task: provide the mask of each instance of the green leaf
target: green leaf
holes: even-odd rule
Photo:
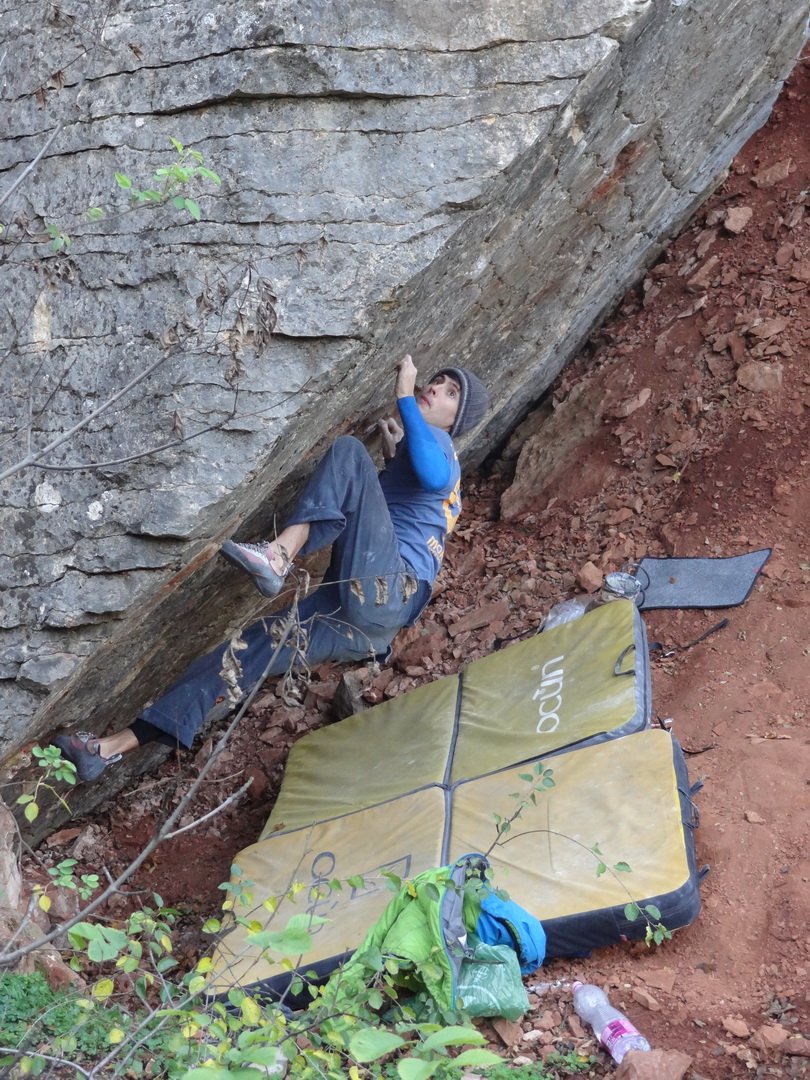
[[[599,877],[603,875],[606,872],[607,868],[606,864],[604,862],[600,862],[596,868],[596,876]]]
[[[644,910],[652,919],[659,920],[661,919],[661,913],[657,906],[653,904],[648,904],[644,906]]]
[[[104,208],[96,206],[94,207],[89,207],[86,212],[87,218],[92,221],[97,221],[104,217]]]
[[[199,206],[193,199],[187,198],[185,200],[185,208],[192,218],[194,220],[198,222],[201,218],[201,211]]]
[[[346,879],[348,885],[354,889],[365,889],[365,881],[362,875],[352,875]]]
[[[18,797],[16,801],[16,805],[24,805],[34,801],[35,796],[32,794],[25,794]]]
[[[82,948],[85,942],[96,938],[100,935],[96,926],[86,922],[80,922],[71,927],[67,932],[69,941],[74,948]]]
[[[281,931],[261,931],[247,935],[247,942],[261,949],[269,949],[273,952],[283,956],[297,956],[307,951],[312,943],[311,935],[306,931],[300,928],[289,926]]]
[[[504,1060],[488,1049],[478,1048],[463,1051],[453,1060],[453,1064],[461,1067],[474,1066],[485,1066],[501,1064]],[[540,1076],[542,1074],[538,1074],[538,1080]]]
[[[634,902],[627,903],[624,908],[624,914],[627,921],[632,922],[639,918],[641,912],[639,906]]]
[[[241,1062],[250,1065],[254,1064],[269,1067],[279,1066],[280,1052],[275,1046],[266,1046],[250,1045],[238,1057]],[[275,1071],[269,1075],[276,1075]]]
[[[171,199],[173,205],[178,209],[184,209],[185,207],[186,200],[184,196],[176,196]]]
[[[219,932],[221,928],[221,923],[218,918],[212,917],[205,922],[202,928],[202,932],[208,934],[214,934]]]
[[[197,170],[197,174],[211,181],[217,185],[221,185],[221,179],[217,173],[203,166],[199,166]]]
[[[629,873],[633,871],[630,866],[627,862],[621,861],[614,864],[613,870],[617,872]]]
[[[114,980],[110,978],[105,978],[100,980],[92,987],[91,992],[94,997],[100,1000],[104,1000],[110,996],[114,991],[115,987]]]
[[[175,151],[179,154],[182,154],[185,148],[183,143],[173,137],[170,137],[170,142]]]
[[[544,788],[548,789],[556,786],[555,781],[550,777],[543,777],[542,784]]]
[[[132,180],[124,174],[117,172],[115,174],[115,179],[118,185],[123,189],[127,190],[132,188]]]
[[[25,806],[24,815],[27,821],[32,822],[36,819],[39,813],[39,808],[36,802],[32,801]]]
[[[397,1062],[397,1072],[401,1080],[429,1080],[434,1074],[438,1066],[438,1062],[432,1062],[410,1058],[402,1059]]]
[[[534,778],[531,773],[519,773],[519,778],[524,781],[529,783],[533,782]]]
[[[451,1026],[440,1029],[429,1036],[422,1045],[424,1050],[432,1050],[442,1047],[472,1044],[478,1046],[486,1042],[484,1036],[474,1028],[458,1026]]]
[[[660,929],[656,929],[653,935],[653,939],[656,945],[661,945],[665,939],[664,931]]]
[[[352,1037],[349,1044],[349,1050],[353,1058],[360,1063],[365,1063],[373,1061],[403,1046],[405,1041],[394,1033],[378,1028],[365,1028],[355,1033]]]
[[[313,927],[325,925],[329,921],[327,918],[306,913],[299,913],[291,916],[286,924],[286,928],[291,928],[309,930]]]

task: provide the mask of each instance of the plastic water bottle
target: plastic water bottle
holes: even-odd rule
[[[575,598],[559,602],[551,608],[542,626],[542,630],[546,631],[581,618],[589,609],[591,602],[590,598]]]
[[[574,1007],[579,1016],[591,1026],[600,1042],[618,1065],[629,1050],[650,1051],[650,1045],[625,1015],[611,1005],[607,997],[601,989],[591,984],[584,984],[577,981],[572,984]]]
[[[605,574],[599,599],[604,603],[617,599],[631,599],[639,608],[644,600],[644,589],[641,580],[630,573],[621,571]]]

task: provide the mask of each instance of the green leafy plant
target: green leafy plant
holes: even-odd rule
[[[203,156],[199,151],[189,148],[175,138],[171,138],[171,144],[177,155],[177,159],[166,166],[156,169],[154,175],[155,187],[137,188],[129,176],[120,172],[115,172],[115,181],[118,187],[126,191],[134,205],[160,205],[170,201],[177,209],[185,210],[194,221],[201,220],[201,209],[194,199],[182,193],[182,189],[196,180],[204,179],[219,187],[221,178],[203,164]],[[88,215],[93,214],[93,220],[98,220],[104,213],[103,208],[95,207],[88,211]]]
[[[114,182],[118,190],[126,192],[129,204],[124,213],[142,207],[158,207],[169,204],[188,215],[191,220],[199,222],[202,216],[200,205],[194,196],[202,183],[219,187],[222,182],[219,175],[205,165],[203,155],[197,150],[185,145],[178,139],[170,138],[175,157],[169,163],[156,169],[150,180],[141,186],[122,170],[114,172]],[[44,234],[53,253],[68,253],[74,239],[60,223],[45,223]],[[81,215],[85,222],[94,224],[121,212],[98,204],[87,208]],[[0,223],[0,240],[9,239],[9,223]],[[14,221],[17,228],[27,231],[27,225]]]
[[[98,874],[81,874],[77,880],[73,870],[77,864],[77,859],[66,858],[62,860],[54,867],[48,868],[48,873],[53,879],[53,884],[58,887],[77,891],[82,900],[88,900],[101,883]]]
[[[71,245],[71,238],[58,226],[54,224],[47,224],[46,231],[51,238],[51,249],[55,252],[65,251],[69,249]]]
[[[566,1077],[580,1075],[589,1072],[598,1059],[592,1055],[584,1057],[573,1051],[566,1053],[553,1052],[541,1063],[534,1063],[530,1065],[516,1066],[509,1063],[504,1063],[480,1070],[481,1076],[487,1080],[561,1080]]]
[[[22,794],[16,800],[16,804],[24,806],[24,815],[27,821],[32,822],[38,817],[40,809],[39,798],[41,790],[49,791],[62,805],[65,809],[70,810],[66,802],[54,787],[52,782],[61,781],[74,786],[77,780],[75,765],[63,758],[58,747],[50,745],[43,748],[36,744],[32,749],[32,755],[37,761],[42,772],[37,778],[33,792]]]
[[[108,1048],[110,1033],[127,1025],[128,1020],[122,1010],[114,1006],[100,1012],[74,990],[53,990],[39,971],[28,974],[5,973],[0,979],[0,1048],[29,1051],[17,1059],[21,1074],[30,1072],[36,1075],[43,1071],[47,1061],[35,1051],[47,1041],[50,1054],[78,1060],[92,1060]],[[0,1049],[0,1065],[9,1065],[16,1059],[12,1056],[4,1057]]]

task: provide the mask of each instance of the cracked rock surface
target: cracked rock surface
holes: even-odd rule
[[[244,618],[254,600],[214,554],[227,535],[249,538],[274,527],[324,442],[343,430],[360,433],[389,406],[392,362],[409,350],[424,372],[450,359],[476,369],[493,387],[493,410],[486,426],[463,449],[469,462],[481,461],[550,385],[593,328],[711,190],[739,147],[764,119],[801,46],[807,16],[804,0],[742,5],[734,0],[562,0],[419,4],[417,12],[392,3],[304,4],[270,0],[242,7],[190,0],[160,5],[76,2],[70,12],[37,2],[20,7],[0,2],[0,87],[4,124],[0,140],[0,280],[4,305],[0,336],[4,389],[0,409],[0,758],[58,727],[124,725],[195,655]],[[155,172],[179,160],[171,138],[195,150],[222,183],[200,174],[168,194],[193,206],[131,193],[166,188]],[[40,454],[73,426],[75,435]]]

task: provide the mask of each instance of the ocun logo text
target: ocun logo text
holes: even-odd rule
[[[561,707],[564,678],[564,671],[562,663],[565,657],[561,655],[548,661],[542,665],[532,665],[531,671],[540,671],[540,685],[533,693],[532,700],[537,702],[539,718],[536,727],[536,733],[549,734],[557,730],[560,723],[559,711]]]

